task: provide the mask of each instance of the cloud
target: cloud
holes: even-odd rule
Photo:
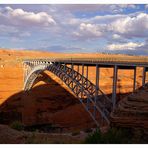
[[[145,5],[144,8],[138,5],[116,5],[101,4],[97,5],[90,4],[86,4],[80,5],[77,4],[73,5],[15,5],[11,5],[7,8],[5,4],[0,6],[0,38],[4,38],[3,40],[6,42],[12,39],[12,41],[18,43],[13,46],[36,48],[42,48],[44,44],[42,40],[47,40],[47,45],[45,42],[45,49],[46,46],[51,46],[46,48],[53,50],[69,52],[72,51],[82,51],[81,47],[85,47],[83,51],[88,51],[88,48],[94,51],[98,51],[96,48],[106,49],[103,47],[107,47],[109,52],[122,52],[127,51],[140,53],[141,52],[145,53],[148,44],[140,43],[148,38],[148,14],[146,13],[146,9],[148,6]],[[22,42],[18,42],[19,38]],[[50,45],[55,45],[53,47]],[[3,45],[2,41],[0,41]],[[61,47],[59,45],[60,43]],[[77,45],[77,47],[74,46]]]
[[[148,14],[144,13],[139,13],[139,14],[133,17],[132,16],[128,16],[124,18],[118,19],[110,24],[109,26],[109,30],[119,34],[127,38],[140,37],[147,37],[148,35]]]
[[[42,47],[41,49],[46,51],[55,52],[64,52],[67,53],[65,52],[74,53],[78,53],[87,52],[87,49],[90,53],[89,49],[79,47],[71,46],[57,45],[52,45],[54,46],[50,46]]]
[[[117,34],[113,34],[112,38],[116,40],[117,39],[121,39],[121,36]]]
[[[73,36],[74,34],[77,38],[78,37],[85,39],[94,38],[98,37],[102,37],[103,34],[101,30],[101,26],[95,24],[85,23],[81,23],[79,26],[79,27],[77,32],[73,32]]]
[[[31,33],[27,32],[23,32],[19,35],[22,37],[30,37],[31,35]]]
[[[16,27],[12,26],[0,25],[0,32],[1,36],[7,36],[16,38],[23,37],[30,37],[31,36],[30,32],[26,31],[20,30]]]
[[[139,43],[138,42],[133,46],[136,46],[132,49],[134,50],[125,49],[125,47],[123,50],[119,49],[111,50],[107,49],[107,48],[106,46],[105,51],[109,53],[112,53],[117,54],[115,53],[120,54],[125,54],[136,55],[140,56],[138,55],[145,55],[143,56],[148,55],[148,49],[147,51],[148,43],[148,39],[144,41],[145,42]],[[129,43],[124,43],[127,44]]]
[[[146,4],[145,7],[145,9],[148,9],[148,4]]]
[[[52,16],[47,13],[43,11],[37,13],[29,11],[26,11],[20,8],[14,8],[16,9],[9,7],[0,7],[0,35],[1,37],[7,39],[5,38],[10,39],[10,41],[16,42],[26,40],[30,37],[30,38],[36,34],[40,34],[40,32],[45,33],[49,31],[50,30],[54,30],[49,28],[56,26],[56,23]]]
[[[78,38],[85,39],[91,39],[99,37],[106,37],[111,39],[116,39],[116,42],[119,38],[121,42],[121,39],[142,38],[146,38],[148,35],[148,14],[146,13],[138,12],[140,13],[136,13],[125,15],[118,14],[114,15],[106,15],[102,16],[98,15],[94,17],[90,18],[68,18],[70,19],[66,22],[68,23],[63,25],[68,26],[65,28],[71,29],[72,34]],[[120,39],[119,37],[120,35]]]
[[[144,46],[144,43],[130,42],[126,43],[118,44],[113,44],[107,45],[107,49],[110,50],[137,50],[135,49],[143,46]]]
[[[107,24],[117,20],[118,19],[124,18],[128,16],[127,15],[121,14],[116,14],[112,15],[108,14],[110,15],[106,14],[107,15],[97,15],[87,20],[88,21],[92,21],[90,22],[102,24],[103,23],[107,23]]]
[[[99,5],[95,4],[85,4],[81,5],[77,4],[70,5],[64,4],[62,5],[51,5],[56,7],[54,8],[57,8],[61,10],[72,12],[96,12],[100,11],[98,12],[105,12],[116,13],[123,12],[124,9],[128,8],[132,9],[136,9],[137,7],[137,5],[131,4],[125,4],[121,5],[115,4],[97,4]]]
[[[6,23],[4,24],[9,24],[9,25],[11,24],[17,26],[15,25],[22,26],[31,26],[29,27],[38,26],[43,26],[47,27],[51,25],[55,25],[56,23],[54,19],[50,15],[45,12],[41,12],[37,13],[24,11],[23,9],[13,9],[10,7],[5,7],[0,9],[0,21],[1,19],[0,23],[2,24]]]
[[[121,8],[130,8],[134,9],[138,8],[138,6],[134,4],[119,4],[118,6]]]
[[[19,39],[21,38],[15,37],[11,37],[10,42],[13,43],[23,42],[23,40]]]
[[[18,33],[19,31],[16,27],[10,26],[0,25],[0,32],[1,34],[5,34]]]

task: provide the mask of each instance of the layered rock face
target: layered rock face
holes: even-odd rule
[[[148,132],[148,85],[146,85],[146,87],[138,90],[134,93],[130,95],[124,99],[120,101],[117,107],[111,114],[111,121],[112,125],[117,126],[128,127],[137,128],[141,128]]]

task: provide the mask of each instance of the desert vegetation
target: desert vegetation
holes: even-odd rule
[[[84,142],[84,143],[89,144],[124,144],[141,143],[147,143],[147,139],[148,137],[145,137],[144,139],[143,134],[145,132],[140,129],[125,128],[117,127],[119,128],[115,127],[113,127],[111,128],[105,133],[100,133],[102,132],[98,129],[97,129],[92,133],[87,136]]]

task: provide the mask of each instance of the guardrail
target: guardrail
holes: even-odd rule
[[[148,58],[144,58],[140,57],[134,58],[136,57],[132,58],[130,57],[126,58],[120,57],[122,58],[116,57],[118,58],[56,58],[40,59],[26,59],[23,61],[24,63],[27,62],[53,62],[74,63],[81,63],[86,64],[84,63],[91,64],[103,64],[112,65],[116,64],[121,65],[119,64],[124,65],[122,64],[133,66],[131,65],[136,66],[146,66],[147,68],[148,64]]]
[[[147,58],[145,57],[135,57],[137,58],[133,57],[117,57],[111,58],[107,57],[95,58],[80,58],[74,57],[66,58],[68,57],[64,58],[58,58],[54,57],[56,58],[48,58],[34,59],[25,59],[22,61],[45,61],[45,60],[49,61],[47,60],[52,61],[68,61],[66,60],[71,61],[121,61],[132,62],[130,61],[139,62],[148,62],[148,56]]]

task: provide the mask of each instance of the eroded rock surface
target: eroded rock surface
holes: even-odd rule
[[[112,125],[118,126],[129,127],[137,128],[141,128],[145,129],[145,133],[146,131],[148,135],[148,85],[144,88],[142,88],[138,90],[134,93],[130,95],[124,99],[120,101],[117,107],[111,114],[111,119]]]

